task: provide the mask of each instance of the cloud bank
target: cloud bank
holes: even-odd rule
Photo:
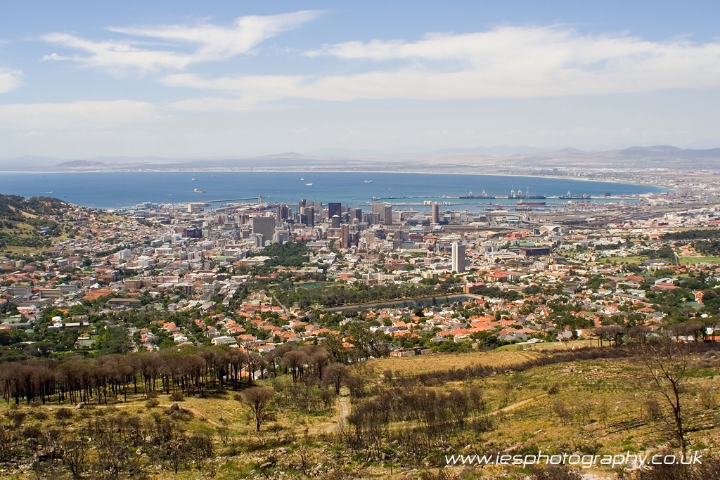
[[[73,56],[65,56],[55,53],[44,56],[44,60],[56,60],[73,61],[93,67],[103,67],[114,72],[123,72],[129,70],[136,70],[142,73],[156,72],[162,70],[182,70],[195,63],[226,60],[235,56],[249,53],[262,42],[281,33],[297,27],[316,18],[320,13],[316,11],[301,11],[292,13],[268,16],[245,16],[237,18],[231,28],[205,23],[193,26],[181,25],[163,25],[147,27],[110,27],[109,31],[134,38],[130,39],[97,41],[86,39],[67,33],[50,33],[42,37],[44,41],[71,50],[78,50],[82,52]],[[170,49],[157,49],[148,44],[148,38],[170,44]]]
[[[720,87],[720,43],[695,44],[685,39],[655,42],[629,36],[585,36],[572,29],[556,27],[499,27],[485,32],[466,34],[431,34],[416,42],[396,40],[391,41],[349,42],[326,46],[305,53],[309,58],[330,57],[365,70],[354,74],[243,76],[208,78],[201,75],[180,73],[165,76],[162,80],[167,85],[217,91],[264,100],[295,98],[331,101],[347,101],[361,99],[459,100],[498,98],[525,98],[645,92],[677,88],[701,89]]]

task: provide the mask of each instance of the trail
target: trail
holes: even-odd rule
[[[537,396],[526,399],[512,404],[494,411],[488,413],[489,416],[492,416],[515,409],[521,407],[538,399],[546,396],[549,394],[545,393]]]
[[[336,414],[329,422],[325,422],[315,425],[306,429],[308,435],[332,434],[335,433],[339,425],[343,423],[349,414],[350,408],[348,397],[340,397],[336,405]]]

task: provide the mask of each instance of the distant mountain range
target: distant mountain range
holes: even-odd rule
[[[250,169],[254,168],[331,170],[344,169],[364,170],[373,169],[432,169],[450,165],[463,166],[498,164],[521,167],[568,168],[665,168],[681,170],[720,169],[720,148],[708,149],[686,149],[661,145],[646,147],[632,147],[623,149],[602,151],[583,151],[572,148],[551,151],[530,147],[492,147],[460,148],[440,150],[423,155],[369,155],[345,153],[318,155],[308,155],[292,152],[248,158],[206,159],[197,158],[175,159],[156,157],[102,157],[65,161],[48,157],[24,157],[0,160],[0,171],[106,171],[234,169]]]

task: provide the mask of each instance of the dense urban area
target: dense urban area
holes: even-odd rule
[[[166,478],[312,477],[475,478],[481,467],[445,464],[446,453],[522,453],[538,447],[559,449],[557,438],[540,433],[553,427],[567,451],[598,455],[607,445],[634,452],[672,447],[708,451],[703,469],[673,477],[627,476],[607,478],[712,478],[718,468],[711,455],[720,440],[718,430],[716,334],[720,324],[720,205],[708,185],[619,198],[593,199],[580,196],[541,201],[512,192],[518,203],[479,203],[471,207],[438,200],[414,207],[376,201],[359,207],[298,199],[298,204],[240,203],[143,204],[116,210],[95,210],[44,197],[0,196],[0,390],[6,402],[0,437],[1,475],[85,478]],[[690,362],[664,376],[653,376],[653,363],[680,357]],[[581,478],[571,468],[557,467],[546,475],[531,468],[522,471],[537,478]],[[515,478],[497,465],[482,469],[483,478]],[[646,395],[654,384],[658,397]],[[523,432],[519,425],[540,425]],[[561,369],[567,380],[552,376]]]

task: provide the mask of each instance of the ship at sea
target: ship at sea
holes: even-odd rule
[[[304,185],[309,186],[313,186],[313,183],[307,183]]]
[[[199,189],[197,188],[193,190],[195,191],[193,192],[198,193],[205,193],[205,190]]]
[[[572,195],[570,191],[568,191],[566,195],[561,196],[557,197],[560,199],[573,200],[587,200],[592,198],[591,196],[586,194],[580,195]]]
[[[368,183],[373,183],[373,181],[371,180],[365,180],[364,183],[370,184]]]
[[[525,206],[529,207],[538,206],[543,206],[547,205],[547,203],[543,201],[524,201],[524,199],[520,199],[517,203],[518,206]],[[546,197],[542,197],[540,198],[544,198]],[[527,198],[529,197],[524,197]]]
[[[531,194],[528,187],[525,193],[524,194],[520,188],[516,194],[516,198],[523,199],[546,199],[546,196],[542,195],[537,195]],[[511,194],[512,196],[512,192],[511,190]]]
[[[497,197],[489,195],[483,190],[481,194],[479,195],[473,195],[473,192],[471,191],[466,195],[462,195],[457,198],[464,199],[494,199]]]

